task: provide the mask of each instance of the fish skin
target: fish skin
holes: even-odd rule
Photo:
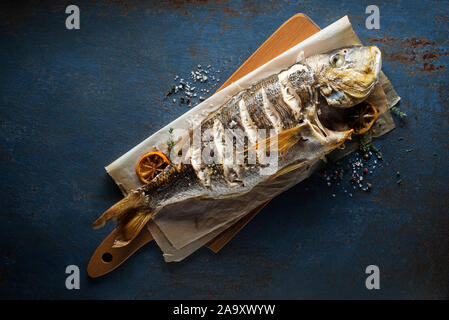
[[[359,103],[369,95],[377,82],[381,66],[381,55],[377,46],[345,48],[307,58],[285,70],[269,77],[236,94],[220,108],[203,121],[200,127],[202,140],[199,144],[192,144],[187,154],[182,159],[182,163],[172,163],[149,183],[135,190],[121,201],[108,210],[93,223],[94,228],[100,227],[110,220],[118,220],[116,247],[125,246],[137,235],[149,219],[167,205],[191,198],[221,199],[240,195],[250,191],[254,186],[270,179],[270,175],[260,174],[266,149],[258,147],[260,142],[264,142],[275,150],[281,150],[276,156],[278,172],[271,175],[271,179],[301,166],[310,166],[350,138],[353,130],[335,131],[325,127],[320,120],[321,109],[326,108],[326,115],[337,119],[339,110],[350,108]],[[226,153],[227,149],[223,147],[225,142],[231,135],[237,145],[250,149],[255,146],[257,162],[249,163],[248,154],[243,153],[243,162],[238,163],[232,159],[239,153],[234,150]],[[206,164],[201,161],[206,156],[212,158],[214,163]],[[333,61],[343,58],[345,64],[337,67]],[[265,129],[265,136],[261,137],[257,129]]]

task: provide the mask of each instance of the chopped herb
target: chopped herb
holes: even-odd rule
[[[395,107],[391,107],[390,109],[393,113],[397,115],[401,118],[403,118],[407,117],[407,114],[401,111],[398,107],[394,106]]]
[[[170,136],[168,142],[167,140],[168,154],[168,158],[171,159],[171,156],[172,150],[175,145],[174,141],[173,140],[173,128],[170,128],[169,131]]]
[[[171,88],[169,89],[165,96],[167,97],[175,92],[175,88],[176,88],[175,84],[172,84]]]
[[[366,154],[368,154],[368,158],[369,156],[369,152],[372,151],[377,154],[378,158],[380,159],[382,158],[382,154],[378,148],[376,147],[371,143],[363,144],[363,142],[360,146],[360,150]]]

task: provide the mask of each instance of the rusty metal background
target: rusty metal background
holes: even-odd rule
[[[62,298],[66,299],[129,298],[288,298],[353,298],[367,299],[390,298],[449,298],[448,128],[448,5],[446,1],[377,1],[381,14],[381,30],[366,30],[365,23],[367,1],[174,1],[152,2],[96,0],[74,2],[81,9],[81,30],[65,29],[65,7],[72,2],[4,1],[0,2],[0,213],[0,298]],[[384,69],[402,98],[400,109],[409,115],[403,120],[396,117],[398,128],[375,142],[385,158],[370,178],[374,189],[369,193],[356,190],[351,198],[336,186],[329,187],[319,173],[275,199],[217,255],[204,248],[179,264],[165,264],[155,244],[144,248],[117,270],[104,278],[92,280],[87,277],[85,269],[92,252],[113,226],[97,231],[91,230],[91,222],[104,210],[121,198],[120,192],[102,168],[149,135],[188,110],[188,106],[168,103],[163,97],[175,74],[185,75],[199,63],[221,68],[223,81],[273,32],[287,19],[297,12],[306,13],[322,28],[348,13],[357,33],[366,44],[376,44],[382,49]],[[379,265],[381,273],[381,290],[365,289],[365,267],[371,264]],[[65,289],[65,269],[71,263],[81,268],[81,290]],[[401,184],[397,184],[396,171],[400,171]]]

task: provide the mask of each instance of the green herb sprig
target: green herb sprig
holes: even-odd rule
[[[401,111],[398,107],[394,106],[389,109],[393,112],[393,113],[397,115],[401,118],[406,118],[407,116],[407,114],[406,113]]]
[[[380,150],[375,146],[371,143],[366,143],[368,144],[362,144],[360,145],[360,149],[363,153],[367,153],[371,151],[375,153],[378,157],[378,158],[382,158],[382,154]]]
[[[168,153],[168,157],[171,161],[171,155],[173,148],[175,145],[175,143],[173,139],[173,128],[170,128],[169,131],[169,140],[167,141]]]

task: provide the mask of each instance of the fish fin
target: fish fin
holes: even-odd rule
[[[329,139],[328,149],[327,152],[337,148],[344,149],[344,143],[346,140],[350,140],[352,139],[352,135],[354,132],[353,128],[349,130],[338,132],[334,132],[328,137]]]
[[[282,131],[278,133],[274,137],[270,137],[260,142],[259,142],[245,150],[243,152],[250,150],[262,149],[271,151],[275,151],[279,152],[284,156],[289,149],[299,141],[301,140],[301,136],[299,133],[304,127],[301,125],[296,127]]]
[[[301,161],[302,162],[297,163],[294,163],[285,167],[277,172],[271,176],[270,176],[268,180],[270,181],[278,177],[294,170],[303,166],[305,163]]]

